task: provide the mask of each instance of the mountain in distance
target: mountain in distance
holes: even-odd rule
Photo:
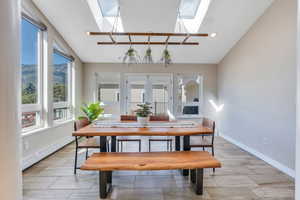
[[[31,83],[35,86],[37,78],[37,69],[36,65],[22,65],[22,83],[23,87],[25,87]],[[54,84],[64,84],[66,81],[68,68],[68,64],[57,64],[59,65],[54,65],[53,69],[54,77]]]

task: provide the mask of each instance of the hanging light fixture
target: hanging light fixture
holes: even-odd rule
[[[125,53],[122,60],[124,64],[128,64],[128,65],[132,64],[136,64],[140,62],[140,58],[137,51],[132,47],[131,38],[131,37],[132,36],[128,35],[130,42],[130,46],[129,48]],[[114,32],[118,32],[118,26],[120,15],[120,5],[118,8],[118,13],[115,17],[114,22],[112,27],[112,31],[111,31],[109,36],[113,43],[116,44],[117,44],[116,40],[113,38]]]
[[[137,51],[132,47],[131,41],[131,37],[129,34],[128,38],[129,36],[130,45],[129,49],[125,52],[125,54],[123,58],[123,63],[128,65],[132,64],[136,64],[140,63],[140,59],[141,60],[139,55]]]
[[[130,65],[131,64],[136,64],[140,63],[140,56],[139,56],[137,51],[132,47],[132,46],[131,44],[129,48],[126,52],[123,58],[123,63],[126,64]]]
[[[164,65],[166,67],[171,64],[172,64],[171,54],[170,53],[168,49],[168,45],[166,45],[165,49],[163,51],[162,56],[160,60]]]
[[[155,63],[153,61],[152,53],[152,50],[150,46],[150,36],[148,36],[148,47],[145,53],[145,55],[143,59],[143,63],[147,64],[151,64]]]

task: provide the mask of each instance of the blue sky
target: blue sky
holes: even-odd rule
[[[22,42],[22,46],[21,51],[22,49],[21,56],[22,54],[21,63],[24,65],[29,65],[36,64],[37,62],[37,49],[38,45],[37,42],[38,42],[37,38],[39,30],[38,28],[27,21],[23,19],[22,22],[22,38],[21,36]],[[59,64],[68,62],[68,60],[61,56],[54,54],[54,58],[53,59],[55,64]]]

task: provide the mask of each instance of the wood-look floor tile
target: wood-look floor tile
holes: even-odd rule
[[[113,192],[108,196],[107,200],[294,200],[294,180],[261,160],[220,138],[216,137],[215,143],[216,149],[216,156],[222,163],[222,168],[213,173],[211,169],[204,169],[204,196],[196,196],[190,185],[189,177],[182,177],[180,170],[164,171],[117,171],[113,173]],[[77,175],[73,174],[74,155],[75,145],[71,144],[27,170],[23,174],[24,200],[95,200],[99,200],[98,172],[77,170]],[[125,146],[124,150],[137,151],[137,144],[129,143]],[[157,150],[163,151],[166,147],[166,143],[156,143],[152,146]],[[85,159],[85,151],[83,150],[79,156],[78,167]],[[143,138],[142,142],[143,146],[143,151],[148,151],[148,145],[147,138]],[[98,152],[98,150],[91,150],[90,155],[94,152]]]

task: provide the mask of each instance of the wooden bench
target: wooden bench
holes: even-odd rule
[[[108,191],[108,184],[111,183],[111,172],[118,170],[166,170],[189,169],[191,170],[191,181],[194,186],[196,194],[201,195],[203,194],[203,168],[220,168],[222,164],[207,152],[203,151],[178,151],[176,152],[148,152],[126,153],[95,153],[85,161],[85,162],[81,167],[82,170],[90,170],[99,171],[99,182],[100,198],[106,198]]]

